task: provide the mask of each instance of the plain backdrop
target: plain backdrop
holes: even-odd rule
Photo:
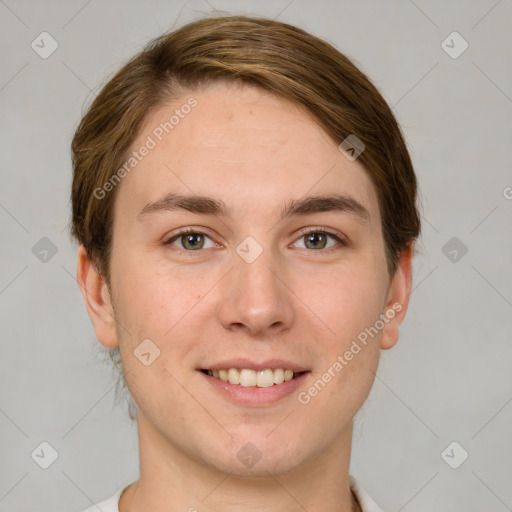
[[[366,72],[392,107],[404,131],[420,182],[424,232],[415,258],[414,285],[409,311],[396,348],[384,353],[372,393],[356,419],[351,472],[385,511],[512,511],[512,316],[512,170],[512,46],[511,42],[512,4],[511,0],[265,1],[190,0],[48,1],[0,0],[1,66],[0,70],[1,140],[0,236],[1,242],[0,299],[1,324],[0,393],[0,510],[69,512],[84,509],[138,478],[137,432],[123,403],[116,404],[113,375],[101,352],[76,283],[76,250],[67,233],[71,176],[70,141],[84,110],[111,74],[155,36],[195,19],[220,13],[260,15],[295,24],[331,42]],[[56,460],[45,470],[37,456],[42,451]]]

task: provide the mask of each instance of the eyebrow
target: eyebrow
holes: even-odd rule
[[[146,204],[136,217],[140,221],[149,214],[164,213],[179,210],[183,210],[198,214],[225,217],[231,217],[233,212],[224,201],[201,195],[186,195],[170,193],[157,200]],[[368,220],[370,216],[369,212],[359,201],[349,196],[333,194],[327,195],[309,196],[288,202],[281,212],[281,220],[288,217],[305,215],[324,212],[344,212],[353,214],[362,220]]]

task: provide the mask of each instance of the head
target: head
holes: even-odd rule
[[[235,454],[249,441],[263,453],[261,470],[286,470],[328,449],[350,429],[351,420],[369,394],[381,351],[395,345],[410,293],[412,250],[421,226],[416,205],[416,178],[403,136],[391,110],[369,79],[346,57],[329,44],[297,28],[276,21],[238,16],[199,20],[155,40],[129,62],[103,87],[80,123],[73,140],[72,234],[80,245],[78,279],[99,342],[119,356],[129,390],[137,405],[140,421],[185,454],[226,471],[255,472],[241,465]],[[217,392],[205,372],[228,362],[241,367],[274,359],[287,362],[302,374],[295,392],[265,407],[230,401]],[[268,434],[287,413],[294,418]],[[311,417],[320,418],[311,433]]]

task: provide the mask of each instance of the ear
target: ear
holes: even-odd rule
[[[117,348],[119,344],[115,327],[114,312],[112,305],[109,291],[105,279],[96,269],[87,254],[85,247],[81,244],[78,250],[77,279],[89,316],[93,324],[97,338],[101,344],[108,348]]]
[[[412,266],[413,244],[410,244],[406,250],[400,256],[396,271],[391,281],[385,311],[386,323],[381,340],[381,349],[390,349],[397,343],[399,335],[399,327],[405,317],[409,301],[412,283]]]

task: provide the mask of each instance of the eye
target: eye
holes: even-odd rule
[[[190,228],[186,228],[163,243],[166,245],[173,245],[177,242],[179,248],[188,251],[198,251],[196,250],[211,248],[215,246],[215,242],[210,237],[203,233]],[[209,246],[207,241],[210,241]]]
[[[315,227],[307,229],[292,246],[295,247],[302,241],[303,245],[298,245],[299,248],[318,250],[334,249],[336,245],[343,246],[347,245],[340,233],[332,232],[320,227]],[[217,245],[208,235],[193,228],[185,228],[165,241],[163,245],[177,245],[179,249],[189,252],[204,249],[212,248]]]
[[[292,246],[294,246],[302,240],[303,242],[303,247],[298,246],[301,248],[311,249],[315,250],[330,249],[336,246],[336,242],[341,246],[347,246],[346,242],[337,233],[329,231],[323,228],[310,228],[309,230],[302,234],[298,241]],[[335,242],[329,245],[329,239]]]

